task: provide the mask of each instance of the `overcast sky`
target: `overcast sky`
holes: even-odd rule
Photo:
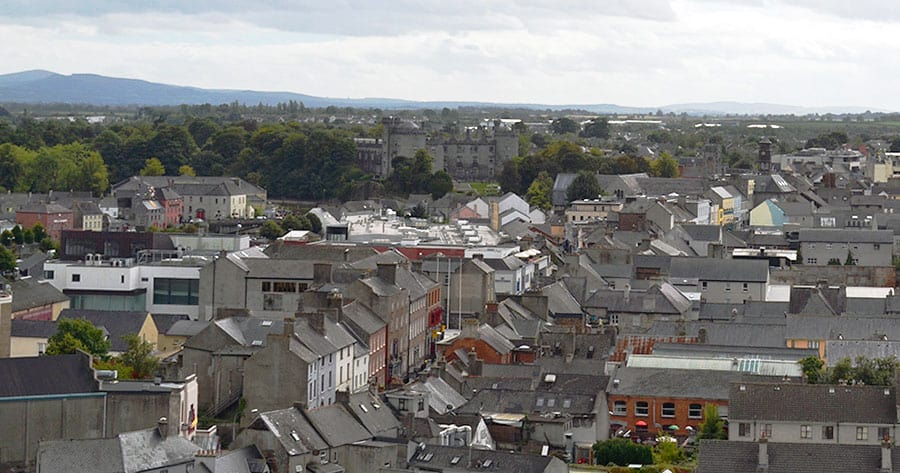
[[[385,97],[421,100],[467,100],[563,104],[612,103],[635,106],[657,106],[677,103],[722,101],[765,102],[807,106],[848,105],[900,111],[900,96],[895,89],[900,75],[900,0],[252,0],[165,0],[124,2],[113,0],[10,0],[0,3],[0,73],[42,68],[64,74],[86,72],[197,87],[289,91],[329,97]]]

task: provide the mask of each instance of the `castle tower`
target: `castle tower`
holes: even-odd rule
[[[771,152],[771,147],[772,143],[768,138],[763,138],[758,144],[758,168],[760,172],[766,174],[770,173],[772,169]]]

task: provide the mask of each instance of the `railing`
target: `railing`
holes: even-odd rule
[[[232,405],[240,399],[242,394],[241,390],[237,390],[229,396],[221,400],[206,411],[205,413],[207,417],[214,417]]]

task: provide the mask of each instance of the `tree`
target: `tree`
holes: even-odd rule
[[[306,217],[309,222],[311,231],[320,235],[322,231],[322,225],[321,221],[316,214],[310,212],[306,214]]]
[[[23,232],[23,239],[25,244],[32,244],[34,241],[34,234],[32,229],[25,229]]]
[[[0,246],[0,274],[4,274],[13,272],[16,268],[16,259],[15,254],[4,246]]]
[[[579,125],[573,120],[566,117],[562,117],[552,121],[551,124],[550,129],[553,134],[558,134],[577,133],[579,129]]]
[[[602,138],[604,139],[609,138],[609,128],[608,121],[604,118],[595,118],[586,124],[580,136],[591,138]]]
[[[181,167],[180,165],[178,172],[180,176],[189,176],[193,177],[196,176],[196,172],[192,166],[188,165],[182,165]]]
[[[60,319],[57,324],[57,332],[49,338],[46,354],[50,355],[73,354],[77,348],[100,357],[106,357],[111,345],[105,336],[102,330],[96,327],[89,321],[82,319]]]
[[[717,405],[713,404],[707,404],[704,409],[704,420],[699,425],[698,439],[714,439],[723,440],[727,439],[727,433],[724,429],[724,421],[719,415]]]
[[[844,264],[846,266],[856,265],[856,262],[853,256],[851,251],[848,250],[848,254]]]
[[[824,364],[821,359],[815,356],[809,356],[799,361],[804,378],[806,379],[808,383],[813,384],[819,383],[825,376],[823,368]]]
[[[15,244],[20,245],[24,243],[24,237],[22,229],[20,225],[17,225],[12,228],[11,234],[12,233]]]
[[[665,177],[669,178],[678,177],[679,173],[679,168],[678,163],[668,152],[664,152],[650,164],[651,174],[656,177]]]
[[[140,174],[142,176],[163,176],[166,172],[165,168],[160,160],[156,158],[150,158],[145,161],[145,165],[143,169],[141,169]]]
[[[623,466],[631,464],[653,464],[653,457],[651,447],[633,443],[631,440],[619,438],[612,439],[595,443],[593,447],[597,464],[604,465],[615,464],[613,465]]]
[[[437,200],[453,190],[453,183],[452,178],[445,170],[437,170],[431,177],[429,181],[429,188],[433,200]]]
[[[143,379],[151,377],[155,372],[159,365],[159,360],[152,355],[154,348],[153,344],[147,341],[143,340],[135,334],[129,334],[122,337],[126,342],[128,347],[126,351],[119,357],[119,361],[131,368],[133,379]]]
[[[584,199],[596,199],[602,192],[594,174],[587,171],[580,171],[567,190],[567,198],[569,202]]]
[[[14,243],[15,239],[11,231],[5,229],[0,235],[0,244],[6,247],[10,247]]]
[[[44,241],[42,240],[48,236],[43,226],[38,222],[32,228],[33,235],[34,237],[34,241],[39,242]]]
[[[40,250],[46,253],[52,250],[58,253],[59,247],[59,243],[53,240],[48,236],[39,241],[39,247]]]
[[[261,227],[259,232],[261,236],[270,240],[274,240],[284,235],[285,233],[284,229],[278,223],[273,220],[267,220]]]
[[[552,205],[552,198],[553,180],[546,171],[541,171],[538,176],[531,184],[526,195],[526,199],[531,206],[539,207],[544,210],[549,210]]]
[[[656,446],[653,447],[653,455],[654,463],[658,465],[665,464],[673,464],[681,462],[685,457],[684,452],[679,446],[677,441],[671,437],[663,437],[663,440],[659,441]]]

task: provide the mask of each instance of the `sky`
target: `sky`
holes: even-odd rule
[[[280,0],[8,0],[0,3],[0,74],[43,68],[63,74],[92,73],[198,87],[295,92],[326,97],[365,97],[556,104],[613,104],[648,107],[684,103],[726,101],[761,102],[808,106],[856,106],[880,110],[900,110],[900,96],[893,87],[900,74],[900,2],[893,0]]]

